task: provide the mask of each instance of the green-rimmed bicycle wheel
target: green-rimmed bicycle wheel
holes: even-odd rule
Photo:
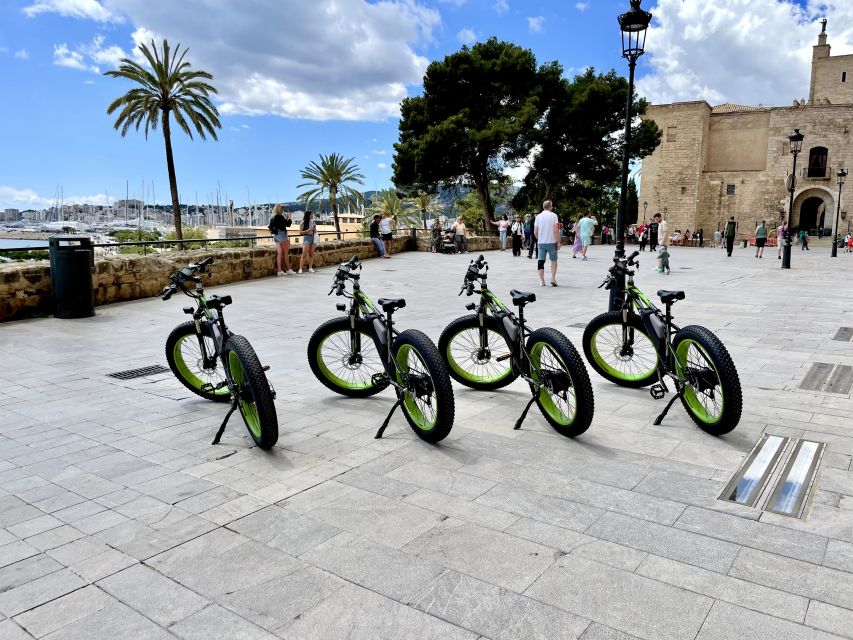
[[[603,313],[593,319],[585,328],[582,340],[584,352],[587,360],[596,372],[608,380],[625,387],[638,388],[647,386],[657,380],[659,359],[653,343],[646,333],[641,320],[636,314],[629,313],[623,330],[622,311]]]
[[[527,343],[527,349],[531,362],[531,377],[540,382],[542,386],[536,397],[536,401],[543,415],[552,427],[560,434],[569,437],[575,437],[585,432],[590,426],[594,411],[593,393],[587,372],[580,356],[571,343],[563,334],[552,328],[539,328],[531,334]]]
[[[672,345],[682,371],[687,375],[689,381],[682,396],[682,404],[697,425],[710,434],[719,435],[732,431],[738,425],[742,409],[742,392],[736,368],[726,348],[711,331],[701,326],[692,325],[680,329],[673,338]]]
[[[345,317],[329,320],[317,328],[309,341],[307,354],[310,367],[317,379],[330,389],[340,394],[352,397],[367,397],[375,394],[387,387],[388,382],[379,380],[376,376],[382,376],[386,371],[373,339],[368,321],[360,318],[356,321],[354,337],[351,331],[350,319]]]
[[[238,407],[251,436],[259,447],[265,449],[271,448],[278,440],[278,422],[272,393],[264,371],[253,348],[245,337],[233,334],[227,341],[224,349],[223,356],[227,363],[232,380],[236,388]]]
[[[165,349],[167,361],[171,370],[181,383],[194,393],[208,400],[226,403],[231,397],[227,385],[215,388],[225,382],[225,372],[220,358],[216,356],[216,348],[213,338],[204,326],[203,339],[210,366],[205,365],[194,321],[177,325],[167,338]]]
[[[477,315],[467,315],[454,320],[443,330],[438,342],[438,349],[447,364],[450,376],[465,386],[479,390],[491,390],[501,388],[517,379],[518,373],[513,370],[511,350],[499,328],[497,319],[487,315],[482,329],[485,333],[485,345],[481,344],[479,319]]]
[[[414,330],[407,330],[400,333],[394,341],[393,352],[398,368],[397,381],[405,388],[398,395],[404,415],[415,433],[424,440],[433,443],[440,441],[448,435],[454,425],[455,405],[450,379],[445,365],[435,345],[424,333]]]

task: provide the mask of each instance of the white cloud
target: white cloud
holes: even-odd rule
[[[387,164],[383,162],[377,164],[377,168],[381,169],[385,169],[387,168]]]
[[[25,49],[20,49],[13,54],[16,59],[25,60],[29,59],[29,52]]]
[[[371,153],[374,155],[383,156],[387,154],[388,153],[384,150],[373,150]]]
[[[43,13],[55,13],[67,17],[89,19],[101,22],[122,23],[124,18],[120,15],[112,12],[105,8],[102,3],[97,0],[37,0],[32,4],[21,9],[26,16],[33,17]]]
[[[469,28],[462,28],[456,35],[456,39],[461,43],[470,45],[477,41],[477,37],[473,29]]]
[[[703,99],[712,104],[726,103],[789,105],[793,99],[808,97],[811,54],[820,30],[817,20],[825,15],[829,20],[827,31],[834,56],[853,52],[853,2],[809,0],[804,8],[788,0],[718,0],[712,4],[700,0],[659,0],[653,12],[656,19],[647,34],[646,55],[639,61],[638,76],[651,67],[651,73],[638,79],[638,93],[655,103]]]
[[[126,16],[137,29],[132,37],[135,44],[167,36],[170,42],[190,48],[188,56],[194,67],[211,72],[219,92],[220,110],[224,115],[277,115],[290,118],[356,120],[381,120],[398,117],[400,101],[408,95],[407,86],[420,86],[429,60],[418,53],[417,48],[429,42],[442,21],[438,11],[412,0],[344,0],[312,2],[301,0],[245,0],[238,5],[230,0],[185,0],[168,4],[144,0],[109,0],[108,7]]]
[[[94,80],[85,80],[83,83],[83,84],[88,85],[93,85],[95,84]]]
[[[243,129],[250,129],[250,126],[246,124],[242,124],[239,126]]]
[[[105,37],[101,35],[96,35],[90,44],[79,45],[72,51],[66,43],[54,46],[54,64],[78,70],[94,73],[101,73],[101,65],[112,67],[118,66],[121,59],[128,56],[120,47],[113,45],[104,48]]]
[[[507,0],[496,0],[493,6],[494,10],[499,14],[506,13],[509,9],[509,5]]]
[[[83,54],[78,51],[72,51],[68,48],[67,44],[63,43],[64,44],[54,45],[53,59],[55,65],[61,66],[82,71],[86,71],[94,73],[99,73],[98,67],[86,63]]]
[[[17,188],[9,186],[0,185],[0,209],[10,208],[25,209],[41,209],[53,206],[55,198],[42,196],[32,189],[28,188]],[[107,194],[94,194],[96,195],[68,196],[64,198],[64,204],[83,204],[106,205],[110,202]]]
[[[586,2],[577,2],[575,6],[577,10],[581,11],[582,12],[587,10],[590,6],[590,2],[588,1]]]
[[[538,33],[542,31],[545,20],[544,16],[537,16],[533,17],[527,17],[528,27],[531,32]]]

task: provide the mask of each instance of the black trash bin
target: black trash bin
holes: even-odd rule
[[[94,265],[94,249],[91,237],[75,235],[57,235],[49,238],[49,252],[51,271],[51,278],[55,317],[65,319],[95,316],[94,307],[93,269]]]

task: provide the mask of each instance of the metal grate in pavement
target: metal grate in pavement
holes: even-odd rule
[[[107,374],[106,376],[124,380],[153,375],[168,372],[167,368],[160,365],[149,366],[130,370],[116,372]]]
[[[853,327],[840,327],[837,332],[833,338],[833,340],[838,341],[850,342],[853,337]]]
[[[586,327],[588,323],[580,322],[576,323],[575,323],[568,325],[571,328],[586,328]]]
[[[798,388],[811,391],[821,391],[845,395],[849,394],[853,385],[853,367],[846,365],[814,362]]]
[[[765,433],[726,486],[718,499],[736,503],[781,515],[802,519],[806,519],[817,485],[818,473],[826,447],[825,443],[810,440],[789,438]]]

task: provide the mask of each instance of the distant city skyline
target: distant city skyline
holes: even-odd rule
[[[162,205],[169,202],[162,135],[131,132],[122,140],[105,108],[130,85],[102,76],[141,41],[164,37],[188,47],[193,66],[213,72],[223,124],[219,142],[190,141],[179,131],[173,137],[181,201],[189,204],[233,200],[238,207],[251,202],[292,201],[298,196],[299,170],[322,153],[336,152],[355,159],[366,177],[364,190],[389,188],[400,99],[418,93],[426,64],[491,35],[532,49],[540,63],[557,59],[570,76],[589,66],[625,74],[616,16],[628,8],[628,0],[590,0],[578,2],[543,0],[534,4],[512,0],[392,0],[380,3],[357,0],[307,3],[299,0],[248,0],[238,3],[221,0],[219,11],[201,8],[200,0],[164,3],[141,0],[10,0],[0,5],[0,73],[4,79],[4,100],[0,101],[0,210],[49,207],[62,191],[64,201],[103,204],[128,197]],[[656,16],[638,70],[638,91],[654,103],[700,99],[716,102],[789,104],[807,83],[810,54],[819,19],[826,14],[833,53],[853,52],[853,3],[786,0],[659,0],[642,4]]]

